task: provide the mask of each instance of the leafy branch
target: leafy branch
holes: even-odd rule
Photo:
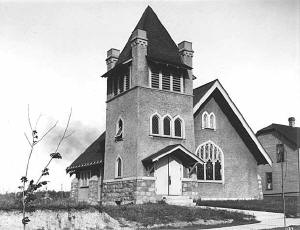
[[[45,181],[41,181],[42,177],[49,175],[49,168],[48,168],[50,164],[53,159],[62,159],[61,155],[58,151],[60,146],[65,139],[72,135],[72,133],[67,135],[67,130],[68,130],[71,117],[72,113],[72,107],[69,114],[67,123],[62,136],[61,136],[54,152],[50,154],[50,159],[47,163],[38,179],[36,183],[33,182],[35,181],[31,179],[27,187],[26,186],[28,182],[28,177],[27,179],[29,167],[31,157],[34,151],[35,146],[43,140],[57,125],[58,121],[53,125],[39,138],[37,129],[38,123],[41,117],[41,114],[36,121],[34,129],[33,130],[30,115],[30,110],[28,104],[27,114],[28,122],[31,132],[31,139],[25,132],[24,134],[27,141],[30,146],[26,167],[25,174],[26,175],[21,177],[22,186],[18,186],[22,191],[22,210],[23,216],[22,220],[23,228],[25,230],[27,225],[30,220],[28,216],[26,216],[26,208],[30,207],[30,203],[35,199],[34,192],[38,189],[49,182]]]

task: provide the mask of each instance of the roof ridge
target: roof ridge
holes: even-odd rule
[[[219,82],[218,78],[217,78],[213,80],[204,84],[197,87],[192,90],[195,90],[199,88],[203,87],[207,85],[218,81]]]

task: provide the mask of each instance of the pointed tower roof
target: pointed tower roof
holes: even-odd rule
[[[147,58],[154,60],[176,65],[187,68],[183,63],[179,54],[178,48],[176,44],[171,37],[166,29],[162,24],[153,10],[150,6],[148,6],[139,21],[134,30],[139,29],[143,30],[147,32],[148,43]],[[118,61],[116,65],[123,63],[131,58],[131,37],[130,37],[120,55]]]

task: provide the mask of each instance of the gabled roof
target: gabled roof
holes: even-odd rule
[[[105,150],[105,132],[103,132],[100,136],[100,137],[95,140],[76,160],[68,167],[67,166],[66,172],[68,173],[73,171],[76,169],[82,168],[88,166],[94,165],[98,165],[102,163],[104,158]]]
[[[216,79],[203,85],[197,88],[193,89],[193,94],[194,96],[193,101],[193,105],[198,104],[196,103],[200,101],[200,100],[207,92],[218,79]]]
[[[193,164],[197,163],[197,162],[202,164],[204,163],[199,157],[192,153],[183,146],[180,144],[173,144],[175,145],[170,145],[165,147],[157,152],[156,152],[142,160],[143,163],[146,164],[150,164],[158,160],[163,157],[168,155],[171,154],[182,160],[184,163],[189,164],[187,163]]]
[[[247,123],[244,118],[223,87],[220,83],[218,79],[213,81],[199,87],[193,90],[194,99],[193,106],[194,104],[193,112],[195,117],[200,110],[210,98],[214,98],[230,122],[240,135],[240,136],[249,149],[250,149],[258,164],[267,164],[272,165],[272,161],[269,156],[256,137],[254,133]]]
[[[272,132],[275,132],[279,134],[279,136],[282,136],[290,142],[294,147],[299,148],[300,148],[300,128],[298,127],[293,127],[285,125],[278,124],[274,124],[274,123],[260,130],[256,133],[256,137],[257,136],[265,134]]]

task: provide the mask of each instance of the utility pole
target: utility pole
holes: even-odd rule
[[[283,167],[284,169],[283,165],[284,163],[282,160],[281,164],[282,178],[282,192],[283,206],[284,222],[284,230],[286,227],[286,217],[285,212],[286,214],[285,205],[285,201],[284,186],[284,175],[283,177],[284,172]]]
[[[281,163],[282,185],[282,193],[283,207],[284,223],[284,230],[286,227],[286,217],[285,213],[286,213],[285,207],[285,203],[284,186],[284,160],[285,162],[284,153],[284,144],[278,144],[276,145],[277,155],[277,163]]]

